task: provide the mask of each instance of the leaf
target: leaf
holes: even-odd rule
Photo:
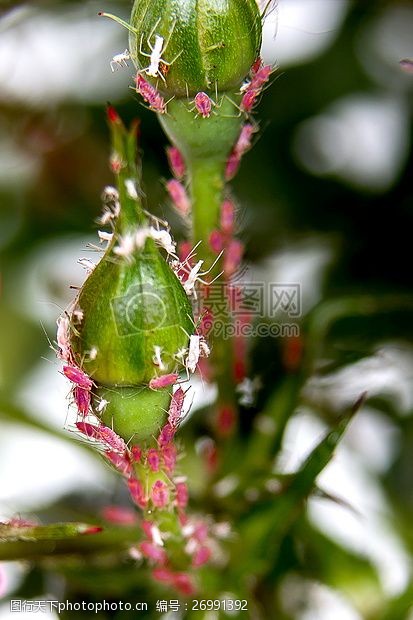
[[[311,367],[324,357],[323,350],[327,342],[331,345],[331,338],[328,338],[333,326],[344,319],[355,318],[365,318],[370,322],[379,315],[399,314],[403,313],[407,318],[408,324],[412,324],[409,317],[413,307],[413,296],[409,294],[383,294],[379,296],[367,295],[355,295],[326,300],[315,308],[308,317],[306,342],[308,343],[307,354],[307,364]],[[365,323],[360,331],[363,335],[363,343],[366,339],[366,328]],[[353,341],[356,331],[353,326],[349,335]],[[391,325],[391,332],[394,338],[394,316]],[[373,329],[372,342],[376,341],[376,331]],[[396,325],[400,324],[400,317],[397,318]],[[369,352],[364,348],[363,356]],[[383,338],[383,325],[380,331]],[[345,358],[344,363],[349,361]]]
[[[103,529],[99,526],[94,526],[82,523],[59,523],[43,526],[29,526],[10,523],[0,523],[0,541],[29,541],[56,540],[74,537],[83,534],[97,533]]]
[[[413,610],[413,586],[409,585],[407,589],[399,596],[392,599],[389,602],[384,608],[381,613],[378,613],[377,620],[404,620],[411,618],[411,614]]]
[[[248,445],[242,456],[241,467],[244,476],[254,475],[257,470],[267,469],[270,459],[277,455],[280,449],[285,429],[290,418],[297,406],[303,377],[299,375],[287,377],[270,398],[264,409],[257,419],[255,428]]]
[[[296,474],[292,476],[283,493],[271,501],[267,501],[256,505],[255,510],[241,521],[237,548],[234,551],[234,566],[238,565],[237,572],[244,573],[246,569],[243,559],[248,558],[248,572],[261,573],[265,571],[270,563],[274,564],[281,542],[291,526],[300,515],[305,505],[305,501],[314,489],[317,477],[330,461],[348,425],[354,414],[362,405],[366,396],[364,393],[356,402],[351,409],[338,423],[319,443],[312,451]],[[255,567],[251,566],[251,558],[256,562]]]
[[[121,551],[139,540],[138,529],[134,527],[112,527],[104,529],[100,526],[77,522],[69,523],[59,523],[41,526],[22,526],[12,522],[0,524],[0,560],[12,560],[34,558],[64,554],[82,554],[97,553],[110,550]]]

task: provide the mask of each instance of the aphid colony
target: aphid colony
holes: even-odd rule
[[[120,260],[131,260],[135,252],[143,249],[147,239],[151,239],[168,254],[170,265],[188,296],[196,294],[195,287],[198,282],[209,284],[202,279],[210,270],[202,271],[202,259],[192,266],[190,261],[194,256],[196,248],[180,262],[176,254],[176,245],[173,240],[166,223],[151,215],[152,225],[142,226],[122,237],[114,232],[97,231],[101,242],[105,241],[112,246],[113,253]],[[72,384],[72,396],[79,414],[86,416],[91,412],[92,394],[95,383],[79,366],[79,361],[75,359],[70,346],[71,332],[76,330],[83,320],[83,312],[75,301],[69,310],[57,320],[57,333],[58,357],[65,362],[63,374]],[[175,360],[185,368],[187,374],[196,372],[200,356],[209,356],[210,351],[203,335],[196,333],[188,336],[188,346],[175,352]],[[175,372],[165,373],[167,367],[162,358],[162,348],[155,345],[153,354],[154,376],[149,383],[149,388],[153,390],[163,389],[178,383],[179,375]],[[111,225],[114,231],[115,221],[120,212],[119,192],[113,187],[107,185],[102,196],[104,207],[99,223]],[[130,180],[125,180],[128,195],[132,198],[137,198],[135,184]],[[108,403],[103,399],[95,399],[94,409],[97,414],[101,413]],[[96,359],[100,352],[94,346],[85,356],[89,359]],[[92,438],[97,439],[96,433]],[[216,260],[211,269],[215,266]]]
[[[165,60],[164,55],[170,42],[175,27],[174,23],[166,40],[156,32],[160,19],[155,24],[146,41],[147,51],[143,49],[143,36],[140,37],[139,54],[144,57],[149,59],[149,64],[138,71],[135,79],[136,85],[136,90],[153,111],[162,114],[166,113],[167,103],[157,89],[144,78],[143,74],[150,78],[161,79],[166,85],[166,77],[172,65],[183,52],[183,49],[170,61]],[[250,115],[263,88],[268,81],[275,68],[270,65],[263,65],[261,58],[257,58],[251,67],[249,79],[240,87],[241,101],[239,105],[234,104],[242,114]],[[207,93],[200,91],[195,96],[192,101],[191,111],[196,111],[196,117],[209,118],[212,112],[213,107],[217,105]],[[112,72],[119,68],[128,66],[128,61],[132,59],[129,49],[125,49],[125,51],[114,56],[110,62]],[[129,24],[110,14],[100,12],[100,15],[114,19],[131,31]]]

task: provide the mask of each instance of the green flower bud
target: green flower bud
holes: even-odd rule
[[[108,386],[130,386],[148,383],[157,374],[171,373],[177,366],[175,355],[179,349],[185,347],[188,339],[187,334],[194,330],[191,321],[191,308],[186,294],[177,278],[151,239],[147,239],[143,250],[134,250],[130,257],[120,257],[114,252],[121,246],[115,241],[86,281],[79,294],[78,303],[84,317],[72,340],[72,349],[83,361],[82,368],[95,382]]]
[[[130,54],[138,70],[155,85],[169,96],[182,97],[192,97],[200,91],[221,92],[237,89],[245,78],[251,66],[259,54],[261,44],[262,28],[261,17],[256,0],[135,0],[129,24],[115,18],[130,30]]]
[[[193,329],[191,307],[187,296],[181,284],[155,243],[159,231],[148,223],[141,207],[139,181],[135,160],[136,154],[136,126],[128,134],[115,111],[110,107],[109,117],[112,130],[114,149],[111,159],[112,166],[118,177],[117,217],[112,240],[105,254],[84,283],[77,300],[83,317],[72,337],[72,348],[78,359],[82,361],[82,368],[96,383],[108,386],[134,386],[148,383],[156,375],[169,373],[177,368],[176,353],[187,345],[188,335]],[[170,233],[164,231],[168,239]]]
[[[108,187],[103,221],[111,224],[113,233],[103,233],[103,239],[108,240],[108,247],[100,261],[89,275],[79,293],[73,315],[75,317],[70,335],[70,349],[75,363],[88,377],[80,384],[77,370],[69,369],[71,380],[84,388],[83,394],[86,410],[87,400],[91,396],[93,410],[104,422],[125,440],[134,442],[153,438],[165,423],[177,369],[182,363],[182,351],[188,348],[188,335],[193,332],[192,309],[185,290],[162,253],[174,253],[174,244],[168,231],[159,227],[142,209],[139,171],[136,166],[136,125],[127,133],[115,110],[109,108],[109,120],[112,131],[113,147],[111,166],[117,177],[117,189]]]

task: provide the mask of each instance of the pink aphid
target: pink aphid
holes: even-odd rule
[[[63,374],[73,383],[82,388],[88,389],[90,390],[92,388],[93,384],[92,380],[81,370],[79,368],[72,366],[63,366]]]
[[[179,376],[177,373],[172,373],[164,375],[154,378],[149,381],[149,387],[154,390],[165,388],[174,384],[178,380]]]
[[[153,503],[155,507],[160,508],[164,508],[168,504],[169,500],[169,490],[165,482],[161,480],[157,480],[152,487],[151,494],[151,498]]]
[[[214,316],[210,308],[204,307],[201,315],[196,319],[197,329],[197,333],[205,338],[207,337],[214,323]]]
[[[244,244],[237,239],[232,239],[228,245],[224,254],[223,266],[225,277],[230,278],[234,274],[236,270],[239,266],[241,262],[244,251]]]
[[[236,143],[233,150],[235,154],[236,154],[240,157],[248,150],[251,148],[251,141],[252,137],[256,130],[255,126],[247,122],[243,127]]]
[[[209,245],[211,249],[214,253],[218,254],[223,250],[224,246],[224,239],[223,235],[221,231],[215,229],[211,233],[209,239]]]
[[[171,583],[173,582],[174,574],[171,570],[166,568],[161,567],[157,567],[152,571],[152,575],[155,580],[160,582],[163,583]]]
[[[189,198],[185,189],[183,185],[177,179],[172,179],[166,182],[166,188],[174,206],[180,215],[187,216],[191,209],[191,204]]]
[[[139,72],[136,77],[136,90],[149,105],[151,109],[157,112],[162,114],[166,112],[166,108],[164,99],[156,89],[144,79],[142,75]]]
[[[189,497],[188,488],[185,482],[178,482],[176,485],[176,499],[175,497],[176,504],[179,508],[183,509],[187,507]]]
[[[198,114],[205,118],[209,117],[211,113],[212,107],[212,101],[210,97],[204,92],[198,92],[195,96],[193,101]]]
[[[162,428],[158,438],[158,444],[161,449],[165,446],[169,444],[173,439],[177,429],[173,427],[170,423],[166,423],[168,424],[165,424],[163,428]]]
[[[240,163],[240,157],[236,152],[232,151],[228,158],[227,163],[226,161],[225,177],[227,181],[231,180],[236,174],[238,170]]]
[[[262,61],[261,57],[258,57],[255,61],[251,67],[250,71],[250,75],[253,76],[255,76],[258,71],[261,67],[262,65]]]
[[[134,445],[131,450],[131,452],[132,458],[134,462],[138,462],[141,460],[142,452],[139,446],[135,445]]]
[[[76,422],[76,426],[79,431],[83,434],[90,438],[98,440],[100,439],[99,428],[99,427],[86,422]]]
[[[189,575],[185,573],[176,573],[173,578],[173,586],[182,594],[188,596],[195,595],[196,589]]]
[[[200,568],[199,567],[204,565],[205,564],[210,560],[211,556],[211,551],[208,547],[204,546],[200,546],[195,552],[193,556],[192,562],[192,566],[196,568]]]
[[[128,486],[132,499],[139,507],[144,508],[147,506],[148,500],[146,496],[141,482],[135,478],[129,478],[128,482]]]
[[[82,415],[86,415],[89,411],[90,406],[91,402],[91,394],[90,390],[79,386],[75,386],[73,390],[73,397],[78,410]]]
[[[169,473],[172,473],[175,469],[177,457],[177,450],[173,444],[166,444],[161,450],[161,454],[165,470]]]
[[[253,90],[260,91],[262,88],[268,81],[273,71],[272,65],[265,65],[258,69],[258,70],[253,76],[249,85],[248,90]]]
[[[166,564],[167,560],[167,554],[165,550],[148,541],[143,541],[140,545],[140,550],[144,556],[160,564]]]
[[[168,414],[168,421],[172,426],[176,428],[181,420],[181,414],[185,396],[185,393],[180,386],[173,395],[171,401]]]
[[[241,111],[247,114],[251,112],[256,102],[256,100],[259,94],[259,91],[255,90],[248,89],[244,94],[241,101],[240,106]]]
[[[102,425],[103,426],[98,427],[99,436],[102,441],[108,445],[111,449],[120,453],[124,453],[127,451],[127,447],[123,439],[119,436],[110,428]]]
[[[182,263],[187,262],[187,260],[190,260],[190,257],[193,251],[193,249],[192,245],[190,241],[182,241],[179,245],[178,249],[178,253],[179,259]]]
[[[106,446],[111,450],[123,454],[127,451],[127,447],[123,439],[116,434],[112,429],[103,425],[98,426],[83,422],[77,422],[76,426],[78,430],[89,437],[106,444]]]
[[[192,535],[195,540],[200,544],[204,543],[207,539],[209,530],[208,525],[205,521],[199,520],[196,524]]]
[[[222,232],[229,235],[233,233],[234,229],[235,219],[235,208],[233,202],[230,200],[225,200],[222,204],[221,209],[220,224]]]
[[[186,171],[186,167],[185,162],[181,153],[178,148],[174,147],[168,147],[166,150],[169,164],[172,172],[174,176],[178,179],[182,179]]]
[[[153,448],[152,448],[148,450],[147,455],[147,461],[148,465],[151,470],[151,471],[155,472],[159,471],[160,463],[160,459],[159,454],[157,450]]]
[[[141,526],[144,533],[147,538],[151,541],[153,540],[152,533],[153,525],[150,521],[144,520],[141,522]]]
[[[108,459],[121,474],[128,477],[131,473],[131,464],[127,454],[120,454],[112,450],[108,450],[104,453]]]

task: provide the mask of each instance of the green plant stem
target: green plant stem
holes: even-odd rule
[[[88,535],[86,534],[73,537],[57,539],[53,538],[38,540],[14,540],[0,541],[0,561],[7,561],[31,558],[32,559],[39,559],[59,555],[89,555],[111,552],[119,553],[119,551],[125,551],[133,544],[137,544],[140,536],[137,526],[132,527],[106,527],[102,532]]]
[[[188,172],[192,206],[192,240],[194,245],[200,241],[202,241],[197,249],[197,256],[204,260],[207,268],[211,266],[216,258],[216,256],[209,247],[209,237],[213,229],[217,229],[219,225],[221,204],[222,204],[224,187],[223,170],[224,165],[222,161],[210,158],[206,159],[200,159],[196,158],[188,163]]]
[[[189,185],[192,203],[192,242],[193,246],[201,240],[196,256],[203,260],[207,270],[212,266],[217,257],[209,247],[209,239],[211,232],[219,227],[220,214],[225,184],[224,178],[225,162],[218,159],[210,158],[206,159],[196,159],[190,162],[188,166]],[[218,389],[218,408],[225,407],[236,407],[236,398],[233,372],[234,362],[233,340],[221,334],[216,334],[212,342],[212,353],[211,362]],[[233,317],[223,303],[219,319],[223,325],[230,325]],[[206,276],[206,280],[210,281],[220,273],[223,259],[219,259],[214,269]],[[222,289],[222,275],[217,282],[218,289]],[[208,290],[206,296],[205,306],[208,307]]]
[[[221,206],[224,198],[226,161],[241,129],[244,120],[234,113],[234,102],[222,95],[220,105],[209,118],[200,118],[191,109],[191,101],[175,100],[169,104],[170,115],[159,116],[160,121],[167,135],[183,154],[188,170],[188,187],[192,204],[192,242],[193,246],[201,242],[197,247],[196,258],[204,261],[202,271],[210,269],[217,257],[209,245],[210,233],[219,227]],[[212,350],[211,363],[218,388],[217,407],[236,407],[236,398],[233,371],[234,363],[233,340],[216,334],[212,341]],[[222,271],[222,260],[218,260],[216,267],[204,278],[209,282]],[[219,318],[223,325],[228,325],[233,321],[229,311],[224,309]]]

